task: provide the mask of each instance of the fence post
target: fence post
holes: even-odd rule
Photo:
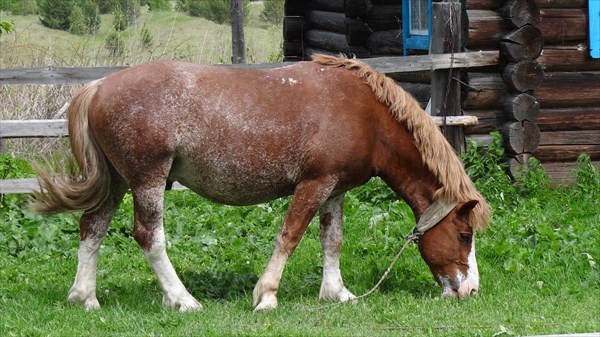
[[[430,45],[430,54],[439,54],[460,52],[462,44],[461,13],[461,4],[457,2],[443,2],[445,3],[434,2],[432,5],[432,33]],[[431,88],[431,115],[444,117],[447,116],[457,116],[462,115],[461,106],[461,89],[459,80],[461,71],[455,68],[436,70],[432,71]],[[442,130],[446,138],[457,154],[459,154],[464,151],[465,140],[462,126],[446,126],[442,125]]]
[[[243,0],[231,0],[230,5],[232,28],[232,64],[244,63],[246,62],[245,57],[244,36],[243,21]]]

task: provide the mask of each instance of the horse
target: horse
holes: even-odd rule
[[[205,198],[228,205],[250,205],[292,195],[287,213],[276,237],[273,253],[253,292],[253,309],[258,311],[276,308],[278,288],[286,262],[295,249],[311,220],[318,212],[323,256],[323,270],[319,298],[343,303],[357,298],[344,285],[339,264],[342,241],[342,213],[345,193],[378,176],[411,207],[420,228],[419,251],[445,296],[463,299],[479,290],[479,276],[475,255],[474,232],[486,227],[490,218],[489,206],[467,175],[460,160],[433,121],[412,97],[392,80],[361,61],[340,56],[316,55],[313,60],[271,69],[247,69],[189,64],[176,61],[152,61],[124,69],[87,84],[74,95],[67,112],[71,153],[66,153],[67,168],[52,170],[38,169],[41,192],[36,193],[31,208],[38,214],[81,211],[77,272],[67,300],[83,305],[87,310],[101,308],[96,296],[96,272],[99,250],[113,215],[127,191],[131,190],[134,206],[133,237],[140,246],[156,275],[163,294],[163,306],[182,311],[203,309],[201,304],[188,292],[176,273],[166,253],[163,223],[163,201],[166,182],[177,181]]]

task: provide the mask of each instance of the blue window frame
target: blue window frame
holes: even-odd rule
[[[600,0],[588,0],[589,16],[589,24],[590,54],[592,58],[600,58]]]
[[[410,49],[423,50],[428,50],[431,33],[431,26],[432,0],[402,0],[402,18],[403,40],[403,50],[405,57]]]

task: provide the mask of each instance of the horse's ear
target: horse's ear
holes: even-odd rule
[[[462,215],[466,215],[480,202],[477,200],[471,200],[467,202],[466,202],[460,206],[457,212],[458,214]]]

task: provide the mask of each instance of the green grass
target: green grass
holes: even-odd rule
[[[551,187],[541,171],[532,169],[514,184],[503,184],[505,174],[496,163],[482,163],[495,156],[492,150],[481,156],[475,148],[466,160],[472,174],[486,172],[485,186],[480,187],[492,204],[495,214],[491,228],[476,237],[481,280],[480,294],[463,301],[440,299],[440,291],[414,245],[409,247],[377,292],[356,304],[341,305],[318,301],[322,258],[318,238],[318,224],[313,222],[285,270],[279,293],[279,306],[275,311],[254,314],[251,307],[251,292],[272,251],[275,236],[288,204],[288,198],[252,207],[229,207],[208,202],[189,191],[167,191],[165,224],[169,242],[168,251],[178,273],[189,290],[204,306],[203,312],[183,314],[161,308],[162,296],[155,277],[141,251],[131,236],[131,196],[127,195],[112,224],[100,256],[97,294],[103,309],[89,313],[65,300],[76,269],[77,217],[72,215],[37,217],[24,210],[24,196],[6,196],[1,207],[0,257],[0,335],[56,336],[119,335],[126,336],[223,335],[298,336],[501,336],[600,331],[600,273],[597,263],[600,250],[600,175],[585,157],[581,160],[577,184],[571,187]],[[414,220],[406,203],[397,200],[379,179],[347,194],[345,209],[345,243],[342,255],[342,271],[347,287],[358,295],[375,284],[403,242],[402,236],[411,230]],[[502,197],[491,193],[501,187]]]

